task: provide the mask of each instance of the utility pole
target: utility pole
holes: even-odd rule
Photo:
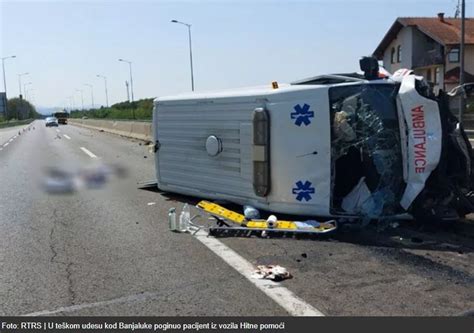
[[[465,79],[464,71],[465,69],[465,0],[462,0],[461,5],[461,32],[460,55],[460,68],[459,85],[463,86]],[[462,124],[463,120],[462,119],[465,109],[466,104],[465,97],[464,87],[462,87],[462,93],[460,96],[459,122]]]

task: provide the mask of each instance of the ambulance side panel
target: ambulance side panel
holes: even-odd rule
[[[271,211],[284,212],[292,214],[325,215],[329,216],[331,185],[331,135],[329,113],[328,90],[326,86],[310,90],[293,92],[279,96],[280,101],[272,97],[267,105],[271,121],[271,154],[271,172],[272,188],[268,197],[269,207]]]

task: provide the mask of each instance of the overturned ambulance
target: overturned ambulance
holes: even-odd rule
[[[375,219],[401,217],[411,217],[435,220],[455,220],[474,210],[474,202],[471,161],[473,157],[471,146],[462,128],[449,109],[449,96],[442,92],[435,98],[421,78],[407,71],[395,76],[381,78],[377,64],[369,57],[360,61],[365,74],[324,75],[284,85],[274,82],[272,86],[212,93],[203,93],[157,98],[154,103],[153,124],[157,183],[161,190],[204,198],[225,200],[239,204],[247,204],[272,212],[301,215]]]

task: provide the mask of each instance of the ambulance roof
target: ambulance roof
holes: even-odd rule
[[[352,77],[340,75],[322,75],[294,82],[290,84],[286,83],[278,83],[278,88],[274,89],[271,84],[251,87],[245,87],[213,91],[191,92],[169,96],[164,96],[156,98],[154,102],[157,103],[163,102],[184,101],[227,98],[250,97],[260,97],[285,93],[311,90],[318,89],[327,89],[332,86],[353,85],[364,83],[388,83],[391,81],[383,80],[368,81],[357,77]]]

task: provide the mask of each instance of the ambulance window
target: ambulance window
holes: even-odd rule
[[[332,206],[337,212],[366,215],[372,217],[395,213],[399,209],[398,200],[402,196],[403,185],[401,147],[396,102],[397,86],[390,84],[365,84],[335,87],[329,88],[329,95],[331,111],[331,142],[333,177]],[[352,198],[358,198],[358,202],[354,203]],[[361,196],[366,199],[360,201]]]

